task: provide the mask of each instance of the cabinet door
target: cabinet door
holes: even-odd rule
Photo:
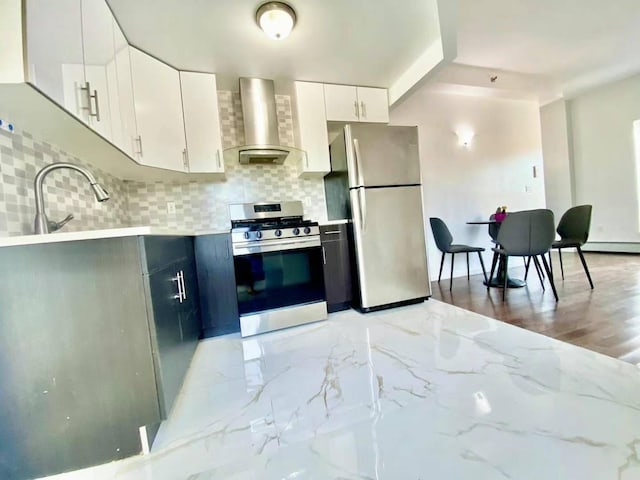
[[[227,234],[217,234],[215,235],[203,235],[195,238],[195,248],[200,298],[200,306],[204,337],[210,337],[240,331],[240,325],[237,301],[235,273],[231,245],[231,236]]]
[[[125,37],[117,22],[113,20],[114,41],[115,51],[115,60],[117,83],[117,95],[119,104],[117,110],[119,114],[120,118],[119,122],[113,122],[114,126],[119,124],[119,129],[113,132],[114,143],[126,153],[134,159],[137,151],[136,139],[137,135],[131,67],[129,48]]]
[[[83,121],[88,123],[88,118],[82,88],[85,83],[83,50],[81,0],[29,0],[26,4],[26,25],[28,74],[29,81],[59,105]]]
[[[357,87],[357,93],[360,112],[360,121],[365,122],[389,123],[388,102],[388,94],[386,89],[379,88]]]
[[[207,172],[224,173],[224,166],[222,154],[222,145],[218,107],[216,76],[211,74],[188,72],[180,72],[185,131],[187,150],[188,168],[190,172],[209,173]]]
[[[349,307],[352,299],[352,283],[350,269],[350,257],[346,229],[346,225],[340,225],[336,226],[325,226],[321,227],[321,232],[324,266],[325,287],[329,312],[335,311]]]
[[[306,153],[301,170],[304,174],[325,174],[330,172],[331,168],[329,153],[327,123],[325,108],[324,86],[318,83],[300,82],[295,82],[297,112],[300,132],[300,146]]]
[[[130,49],[136,119],[139,141],[139,161],[145,165],[153,166],[178,171],[185,171],[186,159],[186,149],[179,76],[178,71],[135,48]]]
[[[154,359],[162,417],[167,418],[176,397],[179,392],[185,373],[182,348],[182,334],[180,322],[180,308],[178,268],[178,264],[174,263],[148,276],[149,287],[153,318],[152,343],[154,350]]]
[[[346,121],[351,122],[359,120],[359,107],[357,99],[357,90],[355,86],[350,86],[325,84],[324,88],[326,115],[327,121]]]
[[[112,139],[111,111],[110,90],[113,97],[117,85],[108,81],[115,82],[115,53],[113,31],[113,19],[110,9],[104,0],[82,0],[82,22],[85,77],[87,83],[85,92],[89,108],[89,125],[96,131],[109,140]],[[110,65],[112,70],[112,76],[106,73]]]

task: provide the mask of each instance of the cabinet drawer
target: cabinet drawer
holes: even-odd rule
[[[347,224],[339,224],[337,225],[321,225],[320,227],[321,241],[346,240],[347,238]]]
[[[141,238],[141,249],[143,253],[142,259],[142,270],[143,274],[150,274],[165,267],[170,264],[193,255],[193,237],[177,236],[145,236]]]

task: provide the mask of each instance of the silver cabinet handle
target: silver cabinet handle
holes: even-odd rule
[[[218,150],[216,150],[216,158],[217,166],[220,170],[221,167],[220,152],[219,150]]]
[[[180,271],[180,280],[182,284],[182,290],[183,300],[185,300],[187,299],[186,288],[184,278],[184,272],[182,271]]]
[[[178,299],[181,304],[183,301],[183,294],[181,278],[181,272],[178,272],[175,277],[172,278],[172,281],[176,281],[178,286],[178,294],[173,297],[174,299]]]
[[[327,231],[321,233],[324,235],[335,234],[339,234],[342,232],[339,230],[330,230],[332,231]]]
[[[356,118],[360,118],[359,117],[358,103],[356,99],[354,102],[354,109]]]
[[[307,152],[304,152],[305,159],[306,165],[307,170],[309,167],[309,158]]]
[[[360,104],[361,106],[361,113],[363,118],[366,118],[366,105],[362,100]]]
[[[143,146],[142,142],[141,135],[136,136],[136,140],[139,146],[139,151],[137,152],[141,157],[145,156],[143,154]]]
[[[96,110],[94,116],[99,123],[101,121],[100,114],[99,99],[97,90],[94,90],[94,94],[89,96],[93,98],[94,98]]]
[[[323,263],[325,266],[327,262],[326,259],[326,253],[325,248],[326,247],[322,246],[322,253],[323,259]]]
[[[189,170],[188,161],[188,155],[186,147],[182,152],[183,160],[183,166],[185,171],[187,171]]]

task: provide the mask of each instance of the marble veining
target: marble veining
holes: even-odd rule
[[[233,335],[201,341],[172,414],[161,428],[151,454],[64,475],[55,478],[237,480],[266,479],[640,479],[640,370],[632,365],[430,299],[424,304],[365,315],[350,311],[334,315],[328,321],[246,339]]]

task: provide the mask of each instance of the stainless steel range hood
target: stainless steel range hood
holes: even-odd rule
[[[240,92],[244,122],[245,141],[244,146],[238,147],[238,155],[240,164],[282,164],[289,155],[291,149],[280,145],[276,108],[274,82],[270,80],[251,78],[240,78]]]

